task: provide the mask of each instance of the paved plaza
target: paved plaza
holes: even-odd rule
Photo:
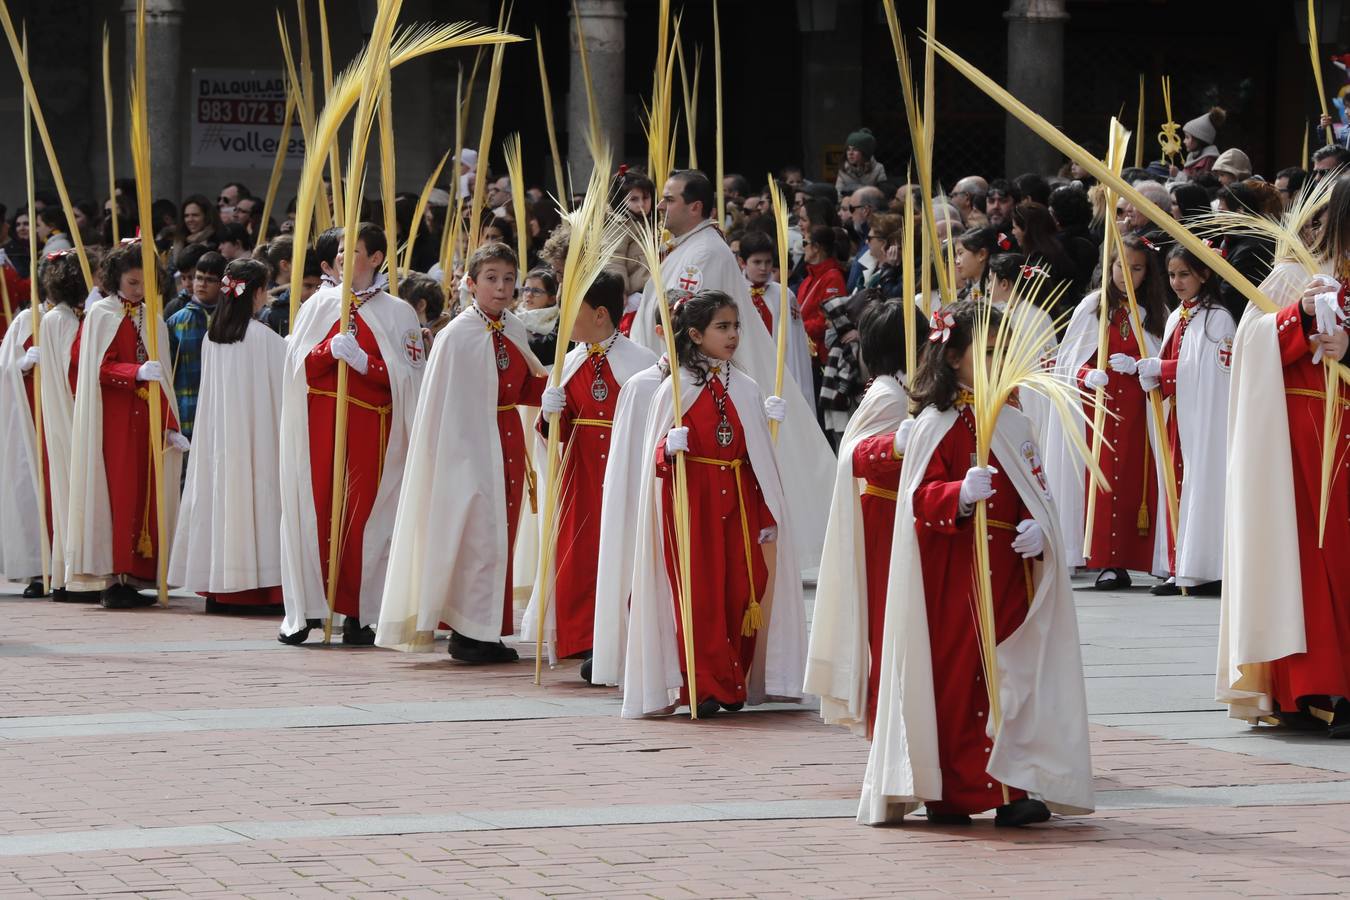
[[[813,708],[776,706],[708,720],[620,720],[617,693],[581,684],[573,661],[546,673],[544,687],[533,685],[533,664],[469,669],[436,654],[406,655],[378,649],[279,645],[274,619],[203,615],[201,599],[175,595],[169,608],[124,612],[22,599],[9,587],[0,598],[6,629],[0,644],[0,897],[604,896],[608,897],[1251,896],[1340,893],[1350,889],[1350,748],[1318,736],[1254,730],[1230,720],[1212,701],[1218,600],[1152,598],[1142,587],[1123,594],[1077,593],[1091,717],[1098,814],[1023,830],[994,829],[991,815],[966,828],[935,828],[918,819],[898,828],[868,829],[852,821],[868,745],[845,731],[821,725]]]

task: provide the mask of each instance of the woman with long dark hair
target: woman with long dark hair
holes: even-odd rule
[[[1051,286],[1063,281],[1074,282],[1080,274],[1057,237],[1057,228],[1055,219],[1048,208],[1038,203],[1025,202],[1012,209],[1013,236],[1028,264],[1039,268],[1045,272]],[[1077,298],[1069,298],[1069,302],[1074,302]]]
[[[251,608],[277,612],[282,601],[280,547],[281,512],[279,474],[274,462],[278,444],[285,349],[285,340],[254,317],[267,302],[268,268],[262,261],[241,258],[228,264],[222,283],[222,291],[203,343],[199,400],[180,513],[168,569],[169,582],[204,595],[208,614],[228,608]]]

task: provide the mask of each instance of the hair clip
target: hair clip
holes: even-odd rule
[[[119,243],[122,246],[136,245],[140,243],[141,239],[138,232],[137,236],[122,238]]]
[[[931,329],[928,338],[930,343],[945,345],[950,338],[951,330],[956,324],[954,316],[949,312],[939,309],[932,314]]]
[[[48,261],[54,261],[65,257],[75,252],[73,249],[62,249],[45,254],[45,259]]]
[[[629,168],[627,164],[625,162],[619,166],[616,177],[623,178],[626,174]]]
[[[235,279],[227,275],[222,278],[222,289],[224,294],[228,295],[232,293],[236,297],[242,296],[246,289],[246,283],[242,280]]]
[[[1012,246],[1012,242],[1006,234],[1000,232],[997,237],[997,244],[999,248],[1005,251],[1011,250]]]
[[[1160,252],[1163,248],[1156,244],[1147,237],[1140,234],[1139,239],[1144,247],[1155,252]]]
[[[1049,274],[1043,268],[1033,265],[1023,265],[1021,272],[1023,279],[1030,279],[1034,277],[1044,277]]]
[[[1226,259],[1228,255],[1226,244],[1226,239],[1217,244],[1212,238],[1204,238],[1203,243],[1209,248],[1214,251],[1222,258]]]

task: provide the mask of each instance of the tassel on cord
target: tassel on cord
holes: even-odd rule
[[[762,609],[758,601],[753,596],[743,618],[742,631],[742,637],[751,637],[764,626]]]
[[[1150,518],[1148,504],[1149,471],[1151,462],[1150,457],[1151,456],[1149,439],[1146,433],[1144,448],[1144,460],[1143,487],[1141,495],[1141,503],[1137,517],[1137,528],[1140,535],[1147,535],[1150,530]]]
[[[153,482],[153,457],[148,459],[147,488],[145,492],[146,497],[142,515],[142,526],[137,541],[136,554],[145,559],[151,559],[154,554],[154,547],[151,536],[150,531],[151,499],[154,493]]]

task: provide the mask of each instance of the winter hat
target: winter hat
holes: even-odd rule
[[[1219,127],[1221,127],[1226,119],[1226,111],[1219,107],[1213,107],[1208,113],[1187,122],[1183,127],[1183,131],[1192,136],[1206,145],[1213,144]]]
[[[855,148],[864,154],[867,158],[871,158],[875,155],[876,145],[876,139],[870,129],[862,128],[857,131],[849,134],[846,140],[847,145]]]
[[[1239,180],[1244,180],[1252,175],[1252,168],[1248,155],[1236,148],[1231,148],[1220,153],[1212,167],[1212,171],[1218,173],[1222,172],[1231,175]]]

